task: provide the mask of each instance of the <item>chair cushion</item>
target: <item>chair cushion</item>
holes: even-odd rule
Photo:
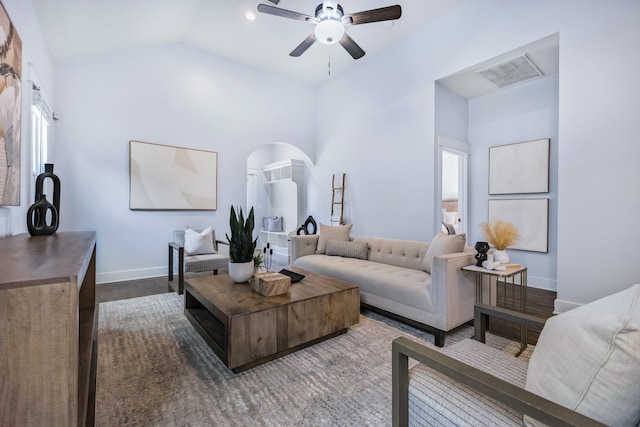
[[[423,270],[431,274],[431,270],[433,259],[436,256],[462,252],[464,249],[466,241],[466,234],[446,235],[448,234],[439,233],[433,239],[428,248],[423,261]]]
[[[339,256],[351,258],[356,258],[366,260],[368,257],[368,244],[364,242],[340,241],[331,239],[326,242],[326,255],[331,256]]]
[[[528,368],[526,389],[582,414],[612,426],[637,426],[640,422],[640,283],[625,290],[548,319],[542,331]],[[544,425],[526,416],[525,424],[532,426]]]
[[[522,414],[486,396],[455,380],[422,364],[418,364],[410,369],[409,392],[409,426],[423,426],[427,425],[440,426],[522,426]],[[446,347],[441,350],[444,354],[520,387],[524,386],[527,364],[512,355],[471,339],[466,339],[451,346]]]
[[[213,232],[212,227],[208,227],[200,232],[186,227],[185,234],[184,249],[186,255],[209,254],[216,253],[213,242]]]
[[[197,272],[202,272],[228,268],[228,265],[230,260],[228,256],[220,254],[204,254],[200,255],[196,255],[185,257],[184,262],[184,273]]]
[[[320,254],[324,254],[326,250],[326,243],[328,240],[349,241],[352,224],[341,226],[328,226],[320,223],[320,230],[317,249],[316,253]]]

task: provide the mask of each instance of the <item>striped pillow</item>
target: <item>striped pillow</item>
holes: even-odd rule
[[[331,239],[326,241],[326,255],[333,256],[339,256],[351,258],[356,258],[366,260],[368,257],[368,246],[367,242],[358,242],[334,240]]]

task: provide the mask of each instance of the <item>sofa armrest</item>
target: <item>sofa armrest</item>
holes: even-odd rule
[[[462,267],[475,263],[475,250],[468,250],[460,253],[435,256],[433,260],[431,272],[432,279],[431,292],[437,312],[439,324],[435,327],[447,331],[474,319],[474,307],[476,300],[476,288],[473,274],[463,271]]]
[[[406,426],[408,422],[408,391],[409,385],[408,358],[413,359],[481,393],[491,397],[501,403],[533,418],[549,425],[578,426],[604,426],[601,423],[558,404],[468,365],[433,349],[404,337],[399,337],[392,342],[392,426]]]
[[[291,243],[290,258],[290,264],[293,265],[297,259],[303,256],[315,254],[319,237],[319,235],[295,235],[290,238]]]

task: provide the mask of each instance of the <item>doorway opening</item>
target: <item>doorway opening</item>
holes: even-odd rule
[[[438,135],[438,154],[437,159],[438,179],[436,195],[437,199],[435,204],[437,211],[435,215],[437,223],[436,229],[449,234],[454,234],[466,233],[467,229],[466,223],[468,202],[467,197],[467,188],[469,145],[465,142],[446,135]]]

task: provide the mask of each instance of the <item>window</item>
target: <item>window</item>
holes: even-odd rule
[[[34,184],[37,176],[44,171],[44,165],[47,161],[48,145],[48,130],[52,117],[51,111],[49,108],[40,88],[34,84],[32,88],[31,128],[32,150],[32,179]]]

